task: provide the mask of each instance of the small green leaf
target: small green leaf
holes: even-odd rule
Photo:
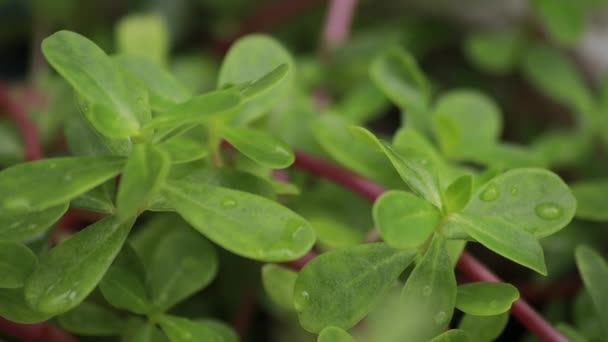
[[[466,331],[458,329],[451,329],[433,338],[430,342],[467,342],[472,341],[469,335]]]
[[[509,319],[509,313],[505,311],[505,313],[493,316],[476,316],[468,314],[464,315],[457,328],[464,330],[469,334],[471,341],[478,342],[491,342],[496,340],[500,335],[506,326]]]
[[[428,250],[409,276],[403,288],[401,295],[401,305],[403,309],[402,315],[408,318],[399,329],[407,333],[404,337],[404,341],[427,341],[443,331],[449,324],[452,317],[456,298],[456,281],[452,264],[447,251],[445,240],[437,235],[433,240]]]
[[[150,109],[147,105],[147,94],[138,82],[134,82],[96,45],[86,38],[76,33],[68,31],[60,31],[44,39],[42,43],[42,51],[48,61],[72,86],[86,101],[91,110],[85,110],[85,116],[98,131],[111,138],[120,138],[138,135],[140,127],[151,118]]]
[[[508,171],[490,180],[475,193],[464,210],[465,213],[483,216],[492,216],[501,218],[512,223],[516,227],[534,235],[535,237],[540,238],[553,234],[567,225],[573,218],[576,207],[576,200],[568,187],[555,173],[542,169],[526,168]]]
[[[221,321],[213,319],[199,319],[195,321],[200,325],[201,325],[214,332],[216,335],[221,337],[221,342],[239,342],[239,337],[238,335],[231,326]]]
[[[275,194],[272,185],[265,179],[257,176],[251,173],[229,168],[196,168],[182,175],[171,175],[172,179],[178,179],[185,182],[200,183],[237,190],[244,191],[260,195],[270,199],[275,199]]]
[[[313,246],[315,239],[314,233],[308,222],[290,210],[268,199],[244,192],[227,189],[210,185],[181,182],[170,182],[165,189],[166,195],[179,214],[195,228],[220,246],[236,254],[262,261],[285,261],[297,258],[305,254]]]
[[[0,317],[19,323],[36,323],[48,320],[54,314],[43,313],[33,310],[25,301],[23,288],[11,289],[4,289],[0,288]]]
[[[285,168],[289,166],[293,163],[295,158],[293,153],[288,145],[281,141],[276,139],[267,133],[252,129],[246,128],[226,126],[222,128],[222,135],[228,142],[245,155],[258,163],[269,168]]]
[[[393,48],[375,58],[370,67],[370,76],[372,80],[384,93],[389,99],[403,109],[417,113],[421,113],[426,114],[430,100],[431,92],[430,85],[411,54],[399,48]]]
[[[445,197],[445,208],[448,213],[456,212],[462,210],[466,206],[470,199],[473,185],[473,177],[470,175],[465,175],[456,179],[453,183],[449,185],[445,192],[444,199]]]
[[[464,50],[468,58],[482,70],[497,74],[503,74],[511,70],[515,65],[522,49],[525,43],[523,37],[519,32],[509,31],[476,31],[465,39]]]
[[[182,163],[186,163],[201,159],[208,155],[208,151],[207,146],[201,142],[195,139],[180,135],[178,136],[172,137],[159,145],[166,153],[170,157],[172,164]]]
[[[285,310],[294,311],[293,300],[293,292],[298,273],[292,270],[273,264],[267,264],[262,267],[262,280],[265,291],[273,302],[273,303]]]
[[[158,320],[161,327],[171,342],[198,342],[200,341],[219,342],[223,341],[222,335],[218,334],[214,329],[209,327],[206,325],[184,318],[166,315],[162,315]]]
[[[170,162],[169,158],[163,150],[155,145],[145,145],[141,144],[134,146],[132,153],[129,157],[123,171],[117,196],[117,215],[122,218],[128,218],[132,216],[137,216],[141,210],[145,209],[148,204],[155,196],[164,182],[169,172]]]
[[[116,39],[119,51],[133,56],[144,57],[161,66],[166,65],[169,46],[169,28],[163,16],[156,14],[137,14],[125,17],[120,20],[116,27]]]
[[[28,247],[21,243],[17,242],[0,241],[0,274],[2,275],[0,278],[0,288],[18,288],[23,287],[26,279],[34,270],[37,266],[38,261],[36,256]]]
[[[111,311],[97,304],[90,302],[84,302],[64,314],[58,316],[58,322],[61,327],[68,331],[79,335],[92,336],[111,336],[120,335],[125,327],[125,323],[122,318]]]
[[[320,333],[318,337],[317,342],[355,342],[354,338],[344,330],[340,328],[332,326],[330,326],[323,329]]]
[[[141,324],[131,335],[125,336],[123,340],[130,342],[168,342],[168,339],[158,327],[150,323]]]
[[[5,210],[0,211],[0,240],[22,241],[35,236],[44,231],[58,221],[68,209],[68,204],[65,203],[60,205],[48,208],[41,211],[36,211],[24,214],[14,214]]]
[[[52,249],[49,253],[41,257],[39,267],[29,278],[25,287],[25,296],[29,305],[36,310],[41,312],[58,314],[69,310],[82,302],[97,285],[120,250],[133,224],[133,220],[121,221],[115,217],[111,216],[101,220],[79,232]]]
[[[0,192],[3,196],[2,205],[5,210],[16,212],[30,212],[39,211],[56,206],[63,205],[73,198],[93,188],[118,174],[124,164],[124,159],[119,157],[67,157],[63,158],[54,158],[34,161],[16,165],[0,171]]]
[[[572,191],[577,201],[576,216],[583,219],[597,221],[608,221],[608,202],[606,199],[608,192],[608,179],[598,179],[596,180],[584,180],[571,185]]]
[[[519,298],[519,293],[516,287],[506,283],[486,282],[476,282],[462,285],[458,287],[457,296],[456,307],[460,310],[466,313],[479,316],[488,316],[497,315],[509,311],[513,302]]]
[[[282,64],[277,67],[260,78],[241,87],[238,88],[241,90],[241,95],[247,98],[251,98],[259,95],[270,89],[280,82],[288,73],[290,67],[286,64]]]
[[[471,90],[454,90],[441,96],[434,108],[434,127],[440,147],[447,156],[454,158],[465,158],[475,154],[478,149],[484,146],[494,144],[499,138],[502,128],[502,117],[499,109],[492,99],[477,91]]]
[[[364,234],[360,231],[353,229],[353,227],[336,219],[332,219],[331,217],[321,217],[310,218],[310,222],[317,236],[317,243],[320,248],[339,248],[353,246],[361,243],[365,238]]]
[[[172,106],[161,114],[153,118],[144,128],[149,131],[159,127],[169,127],[173,128],[180,125],[193,124],[201,124],[212,120],[225,118],[235,112],[241,103],[241,99],[239,93],[233,89],[226,89],[207,93],[193,97],[185,102]]]
[[[575,254],[575,259],[585,287],[591,298],[597,315],[600,319],[601,324],[601,328],[604,334],[608,333],[608,298],[606,294],[608,290],[608,265],[605,259],[601,257],[598,253],[585,245],[576,247]]]
[[[416,161],[405,157],[397,152],[393,147],[387,143],[379,140],[374,134],[362,127],[352,127],[351,131],[357,138],[367,142],[383,151],[391,162],[401,177],[410,188],[432,204],[441,209],[442,205],[441,197],[437,178],[429,172],[425,165],[429,162],[425,160]]]
[[[373,208],[373,214],[374,222],[380,233],[384,241],[390,245],[397,248],[416,248],[424,243],[440,221],[442,215],[436,207],[422,199],[410,193],[404,191],[392,190],[383,193],[376,201]]]
[[[147,266],[147,284],[154,307],[159,311],[164,311],[192,295],[206,286],[214,279],[218,268],[218,260],[213,245],[199,234],[190,228],[181,227],[178,229],[174,229],[163,236],[162,240],[157,244],[156,249]]]
[[[110,179],[101,185],[86,192],[70,201],[70,206],[73,207],[101,213],[112,214],[115,212],[115,207],[113,201],[115,194],[116,183],[115,179]]]
[[[581,74],[575,64],[569,60],[556,49],[545,46],[532,46],[527,49],[525,57],[522,64],[523,73],[528,80],[534,87],[553,99],[560,102],[581,113],[587,111],[591,108],[593,101],[593,96]]]
[[[150,105],[153,110],[161,112],[167,110],[172,106],[187,101],[192,95],[189,90],[176,79],[167,71],[163,69],[160,65],[155,63],[145,56],[121,55],[113,58],[122,66],[143,82],[150,96]]]
[[[581,1],[555,0],[533,0],[532,3],[536,13],[540,17],[545,28],[552,37],[559,43],[567,45],[573,45],[577,42],[584,32],[586,15],[585,8]]]
[[[81,116],[71,118],[65,122],[64,131],[67,146],[70,152],[75,156],[105,156],[112,155],[127,156],[130,152],[132,144],[130,138],[114,139],[110,139],[103,136],[92,127],[90,123]]]
[[[324,328],[331,325],[345,329],[349,329],[364,317],[372,308],[375,303],[389,288],[402,272],[411,263],[416,253],[412,251],[395,249],[383,243],[373,243],[360,245],[324,253],[306,264],[299,274],[294,290],[294,306],[298,314],[300,323],[305,330],[312,332],[319,332]]]
[[[218,89],[231,85],[248,84],[252,81],[255,86],[251,91],[257,95],[247,100],[235,118],[236,123],[244,124],[253,120],[268,112],[283,100],[291,89],[294,82],[294,76],[295,64],[291,55],[280,43],[270,36],[259,34],[251,34],[237,40],[230,48],[223,61],[218,75]],[[285,65],[287,74],[282,76],[283,71],[281,65]],[[257,88],[263,86],[264,90],[259,92]],[[246,91],[244,96],[254,95]]]
[[[484,216],[461,213],[450,215],[449,221],[455,223],[474,239],[496,253],[502,256],[538,272],[543,275],[547,275],[547,270],[541,245],[533,235],[524,230],[520,229],[516,226],[517,222],[513,222],[497,216]]]
[[[113,306],[120,309],[125,309],[135,313],[144,314],[150,312],[150,302],[145,285],[145,272],[141,260],[127,242],[117,257],[112,265],[104,276],[99,285],[101,292],[106,300]]]

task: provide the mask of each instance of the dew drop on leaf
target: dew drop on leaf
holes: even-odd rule
[[[538,216],[544,219],[551,220],[558,219],[562,214],[562,208],[557,205],[558,204],[550,203],[544,203],[537,205],[535,210]]]
[[[298,311],[302,311],[307,307],[309,300],[309,293],[306,291],[301,291],[295,295],[293,300],[294,302],[294,308]]]
[[[233,199],[229,198],[227,198],[223,200],[221,204],[224,208],[233,208],[237,206],[237,202]]]
[[[484,189],[480,195],[479,195],[481,200],[486,201],[493,201],[497,199],[499,195],[499,190],[495,183],[491,183]]]
[[[437,324],[443,324],[446,320],[447,316],[445,312],[443,311],[441,311],[437,313],[434,319]]]

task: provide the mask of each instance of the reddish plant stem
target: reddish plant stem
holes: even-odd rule
[[[20,339],[27,342],[77,342],[77,339],[67,334],[58,328],[45,322],[33,324],[25,324],[17,323],[1,318],[0,319],[0,330],[3,334]]]
[[[251,321],[256,309],[256,297],[254,291],[250,288],[245,291],[239,308],[233,322],[233,326],[235,330],[241,339],[246,339],[245,338],[248,333],[251,326]]]
[[[307,171],[320,177],[332,180],[341,185],[346,187],[373,202],[384,190],[381,186],[354,174],[349,171],[316,157],[314,157],[302,152],[296,152],[296,158],[294,167]],[[511,314],[532,333],[538,337],[543,341],[552,342],[567,342],[568,340],[562,335],[548,322],[540,315],[521,297],[512,306]],[[467,252],[463,252],[457,264],[457,269],[474,281],[490,281],[495,282],[502,281],[496,275],[474,257]],[[308,261],[314,256],[309,253],[300,260],[296,260],[290,264],[296,266],[304,265]]]
[[[0,108],[8,113],[18,127],[25,144],[25,160],[36,160],[42,158],[42,150],[39,136],[37,128],[29,118],[25,109],[19,102],[15,100],[6,84],[0,83]]]
[[[332,57],[336,49],[346,41],[348,37],[357,2],[357,0],[330,0],[324,28],[322,34],[322,40],[321,55],[322,59],[327,60]]]

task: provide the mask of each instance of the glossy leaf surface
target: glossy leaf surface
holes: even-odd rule
[[[323,329],[320,333],[317,339],[317,342],[355,342],[355,339],[347,332],[340,328],[331,326]]]
[[[58,221],[67,210],[69,204],[65,203],[39,211],[21,214],[13,214],[4,210],[0,212],[0,241],[4,240],[15,241],[21,241],[35,236],[44,231]]]
[[[501,314],[510,310],[512,303],[519,298],[519,291],[513,286],[506,283],[482,282],[475,282],[462,285],[458,287],[457,296],[456,307],[460,310],[466,313],[479,316],[489,316]]]
[[[218,342],[222,342],[223,340],[222,336],[206,325],[184,318],[166,315],[160,317],[159,322],[161,327],[171,342],[196,342],[201,341]]]
[[[294,155],[290,147],[283,142],[264,132],[247,128],[225,126],[222,130],[222,134],[225,139],[238,150],[251,159],[264,166],[271,168],[285,168],[292,164],[294,160]]]
[[[26,246],[19,242],[0,241],[0,274],[2,275],[0,278],[0,288],[19,288],[23,286],[27,278],[34,270],[37,266],[38,262],[36,255]]]

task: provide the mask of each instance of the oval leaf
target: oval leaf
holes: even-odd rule
[[[19,288],[24,286],[25,281],[29,275],[33,272],[37,265],[38,261],[36,256],[28,247],[21,243],[17,242],[0,241],[0,274],[2,275],[0,278],[0,288]]]
[[[33,212],[64,204],[73,198],[93,188],[118,174],[124,164],[124,159],[119,157],[67,157],[40,160],[16,165],[0,171],[0,192],[3,196],[2,205],[6,210],[14,212]]]
[[[458,326],[459,329],[466,331],[471,338],[471,341],[480,342],[491,342],[497,339],[505,328],[509,320],[509,313],[506,312],[502,314],[491,316],[476,316],[468,314],[465,314]]]
[[[576,209],[576,201],[569,188],[555,173],[542,169],[527,168],[529,169],[517,169],[508,171],[492,179],[479,189],[472,197],[464,212],[478,216],[492,216],[501,218],[514,224],[519,228],[540,238],[553,234],[567,225],[573,217]]]
[[[383,193],[374,204],[373,211],[374,222],[382,237],[389,245],[398,248],[414,248],[419,246],[424,243],[440,221],[442,215],[436,207],[422,199],[408,192],[394,190]]]
[[[290,210],[273,201],[249,193],[227,189],[209,185],[180,182],[169,182],[165,192],[172,205],[183,218],[207,237],[219,245],[236,254],[262,261],[285,261],[295,259],[305,254],[313,246],[315,239],[314,233],[308,222]]]
[[[134,14],[121,19],[116,26],[116,39],[119,50],[123,53],[139,57],[144,57],[150,61],[156,63],[160,66],[165,66],[169,48],[170,30],[164,16],[157,14]]]
[[[4,210],[0,212],[0,240],[22,241],[35,236],[44,231],[60,219],[67,210],[68,208],[68,202],[60,205],[48,208],[41,211],[34,212],[23,214],[14,214]]]
[[[195,139],[183,136],[176,136],[167,140],[160,145],[159,145],[166,153],[174,164],[181,163],[186,163],[204,158],[209,153],[206,145]]]
[[[298,273],[292,270],[273,264],[267,264],[262,267],[262,280],[265,292],[276,305],[285,310],[294,311],[293,302],[293,292]]]
[[[340,328],[331,326],[323,329],[320,333],[318,337],[317,342],[355,342],[355,339],[344,330]]]
[[[225,139],[238,150],[251,159],[264,166],[271,168],[284,168],[290,166],[294,161],[294,155],[289,146],[266,133],[257,130],[246,128],[226,126],[222,128],[222,134]]]
[[[125,327],[125,322],[122,318],[111,311],[92,302],[84,302],[63,315],[58,316],[58,322],[61,327],[70,332],[81,335],[102,336],[111,336],[120,335]]]
[[[470,175],[465,175],[458,178],[452,183],[448,187],[445,192],[444,198],[446,210],[449,213],[456,212],[462,210],[466,206],[470,199],[473,188],[473,177]]]
[[[214,330],[206,325],[184,318],[166,315],[162,315],[158,321],[161,327],[171,342],[197,342],[201,341],[218,342],[223,342],[223,337]]]
[[[41,257],[38,269],[29,277],[25,289],[25,296],[28,303],[35,310],[46,313],[62,313],[71,309],[83,301],[98,284],[120,250],[133,224],[133,220],[122,221],[111,215],[84,229],[52,249],[49,253]]]
[[[453,329],[445,332],[440,335],[437,336],[430,341],[432,342],[467,342],[472,341],[470,337],[466,331],[458,329]]]
[[[462,285],[458,287],[457,296],[456,307],[460,310],[466,313],[479,316],[486,316],[497,315],[509,311],[513,302],[519,298],[519,293],[516,287],[506,283],[486,282],[476,282]]]
[[[577,202],[576,216],[583,219],[598,221],[608,221],[608,202],[606,199],[606,194],[608,194],[608,180],[604,179],[598,180],[587,180],[576,183],[570,186]]]
[[[48,320],[53,314],[39,312],[32,309],[25,300],[23,288],[13,289],[4,289],[0,288],[0,317],[19,323],[36,323]]]
[[[349,329],[364,317],[372,308],[374,304],[389,288],[413,259],[415,255],[415,251],[394,249],[383,243],[372,243],[327,252],[308,262],[301,271],[297,279],[294,290],[294,306],[298,314],[301,326],[308,331],[317,333],[327,326],[335,326],[344,329]]]

